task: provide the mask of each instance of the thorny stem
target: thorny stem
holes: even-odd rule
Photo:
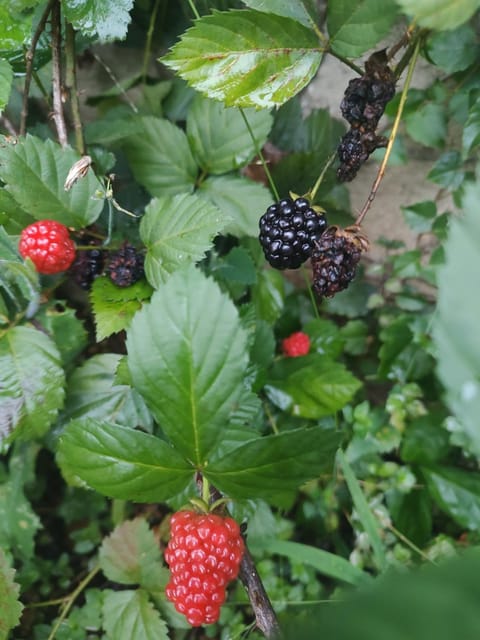
[[[279,200],[279,194],[269,169],[262,152],[256,139],[253,131],[246,115],[243,108],[240,107],[239,109],[248,131],[254,145],[256,153],[260,159],[261,163],[266,175],[271,189],[274,196],[276,200]]]
[[[56,0],[50,0],[47,5],[40,19],[32,38],[30,46],[25,55],[26,63],[26,72],[25,76],[20,125],[20,135],[24,136],[26,132],[26,124],[28,113],[28,100],[31,81],[32,77],[34,56],[37,44],[40,37],[45,28],[48,17]]]
[[[100,566],[96,565],[79,584],[75,590],[65,599],[66,604],[55,624],[47,640],[53,640],[62,623],[65,619],[74,603],[77,598],[92,580],[100,570]]]
[[[58,139],[62,147],[66,147],[68,143],[67,129],[64,117],[63,108],[62,88],[61,67],[61,9],[59,0],[55,0],[53,5],[51,14],[52,26],[52,77],[53,99],[53,118],[57,131]]]
[[[76,146],[80,155],[85,155],[85,145],[81,118],[76,75],[75,42],[75,32],[72,25],[67,22],[65,26],[65,50],[66,60],[65,85],[69,91],[70,102],[75,136]]]
[[[142,82],[145,83],[146,81],[149,63],[151,54],[152,40],[158,11],[160,3],[160,0],[156,0],[153,9],[150,19],[147,35],[145,47],[142,68]]]
[[[245,549],[240,566],[239,577],[246,591],[255,616],[256,624],[257,628],[270,640],[280,640],[281,636],[280,627],[274,610],[257,571],[252,557],[248,549],[245,538],[244,537]],[[214,485],[209,485],[209,503],[221,500],[223,496]],[[204,480],[202,474],[197,474],[197,484],[202,483],[202,494]],[[226,513],[229,512],[224,504],[223,508]]]
[[[362,209],[355,222],[356,225],[361,225],[376,196],[380,184],[384,176],[387,164],[395,141],[403,111],[407,98],[409,88],[418,56],[420,47],[421,40],[419,39],[416,44],[409,66],[399,104],[398,109],[388,142],[385,154],[370,193]]]

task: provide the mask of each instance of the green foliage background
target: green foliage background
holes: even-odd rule
[[[475,606],[480,519],[479,347],[476,329],[480,228],[478,158],[480,139],[478,60],[480,52],[478,0],[330,0],[325,8],[310,0],[197,1],[114,0],[17,0],[0,7],[0,509],[0,640],[196,638],[163,595],[168,576],[161,554],[168,537],[168,515],[197,494],[199,474],[228,497],[228,510],[247,527],[248,543],[286,638],[330,634],[340,638],[478,637],[479,619]],[[423,242],[409,250],[394,238],[384,239],[385,260],[364,262],[351,288],[329,300],[313,300],[307,268],[299,278],[267,268],[256,236],[259,218],[275,198],[311,190],[347,127],[323,108],[303,116],[301,94],[330,55],[359,73],[369,53],[386,45],[399,81],[381,131],[389,136],[403,90],[405,73],[417,46],[434,79],[426,89],[409,89],[392,157],[400,164],[419,150],[433,160],[427,179],[438,187],[438,198],[402,207],[403,218]],[[145,255],[145,278],[121,289],[101,274],[87,293],[76,285],[73,272],[43,278],[17,252],[18,235],[27,224],[47,217],[67,224],[79,245],[96,237],[111,251],[127,240]],[[236,584],[217,624],[204,630],[209,638],[261,637],[245,592]],[[332,224],[351,225],[357,206],[329,168],[315,197]],[[300,329],[312,340],[309,355],[288,359],[281,352],[281,339]],[[51,54],[53,6],[60,10],[64,76],[59,84]],[[77,111],[73,61],[105,76],[100,90],[79,86],[80,116]],[[51,116],[61,90],[69,136],[62,142]],[[67,190],[64,183],[72,166],[88,152],[90,168]],[[137,61],[132,74],[114,59],[128,51]],[[453,211],[439,210],[438,199],[448,193]],[[30,68],[25,54],[36,43]]]

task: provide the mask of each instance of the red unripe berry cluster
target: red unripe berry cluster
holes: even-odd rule
[[[282,350],[284,355],[288,357],[296,357],[308,354],[310,347],[310,339],[308,335],[302,332],[293,333],[282,341]]]
[[[23,229],[19,243],[19,252],[23,258],[30,258],[39,274],[55,274],[67,270],[75,260],[75,245],[69,234],[67,227],[59,222],[47,219],[33,223]]]
[[[244,544],[238,524],[232,518],[211,514],[200,514],[187,510],[183,510],[174,514],[171,519],[171,536],[165,552],[165,558],[170,570],[170,580],[166,587],[166,597],[174,604],[177,611],[185,615],[190,625],[195,626],[214,623],[219,619],[221,605],[225,602],[227,584],[237,577],[241,560],[244,550]]]

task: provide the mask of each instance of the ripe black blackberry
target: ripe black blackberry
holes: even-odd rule
[[[343,182],[352,180],[356,175],[361,166],[375,149],[386,146],[388,140],[382,136],[378,136],[373,132],[367,132],[356,128],[352,128],[343,136],[337,150],[340,162],[337,172],[338,179]]]
[[[105,268],[105,272],[114,284],[120,287],[127,287],[133,284],[139,280],[144,276],[144,256],[136,250],[134,246],[127,242],[126,242],[116,251],[111,253],[108,260]]]
[[[260,232],[259,239],[263,249],[265,257],[272,267],[279,269],[297,269],[310,257],[315,243],[321,236],[327,225],[326,217],[314,209],[306,198],[299,197],[294,200],[289,197],[271,205],[261,217],[259,222]]]
[[[318,297],[331,297],[340,291],[346,289],[355,276],[357,266],[363,251],[368,250],[368,241],[357,226],[353,226],[342,229],[336,226],[331,226],[324,233],[316,245],[311,258],[313,273],[313,288]]]
[[[93,248],[89,250],[81,250],[77,251],[76,258],[70,269],[71,276],[78,286],[85,290],[89,290],[95,278],[100,275],[103,271],[105,259],[105,251],[101,249],[96,241],[90,241],[89,243]]]

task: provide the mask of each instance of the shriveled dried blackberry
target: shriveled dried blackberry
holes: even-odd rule
[[[381,51],[373,54],[365,64],[365,73],[362,77],[353,79],[349,82],[340,106],[344,118],[354,127],[369,131],[375,131],[379,121],[384,112],[386,105],[395,95],[395,76],[387,64],[385,52]]]
[[[70,269],[70,273],[74,281],[83,289],[89,290],[95,278],[100,275],[103,271],[105,259],[105,251],[101,249],[96,241],[93,240],[88,243],[93,246],[91,250],[81,250],[77,251],[77,255],[75,260]]]
[[[337,150],[338,156],[340,161],[340,165],[337,170],[337,176],[339,180],[343,182],[352,180],[356,175],[361,166],[375,149],[386,146],[388,140],[382,136],[378,136],[373,132],[368,132],[352,128],[343,136]]]
[[[134,246],[126,241],[116,252],[112,252],[109,257],[105,268],[105,272],[114,284],[120,287],[127,287],[133,284],[139,280],[144,276],[144,257]]]
[[[343,229],[334,225],[328,228],[317,243],[311,257],[313,273],[313,289],[318,297],[330,297],[347,288],[355,276],[357,266],[363,251],[368,250],[368,239],[356,225]]]
[[[385,51],[373,53],[365,64],[365,73],[362,77],[351,80],[348,85],[340,106],[343,116],[350,123],[351,128],[343,137],[338,148],[338,152],[341,164],[337,171],[337,176],[340,181],[349,181],[353,179],[361,166],[375,149],[386,145],[387,140],[381,136],[377,136],[375,132],[386,105],[393,97],[395,93],[395,76],[388,66]]]
[[[273,267],[279,269],[295,269],[299,267],[310,257],[315,243],[321,236],[327,225],[326,218],[321,212],[317,212],[306,198],[299,197],[294,200],[290,198],[283,199],[276,203],[272,204],[262,216],[259,222],[260,232],[259,239],[266,258]]]

